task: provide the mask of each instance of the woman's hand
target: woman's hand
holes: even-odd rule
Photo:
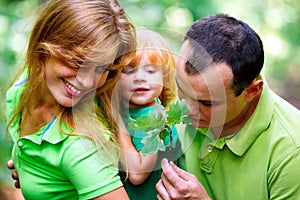
[[[9,160],[7,163],[7,165],[8,169],[13,170],[11,174],[12,179],[16,181],[15,182],[14,184],[16,188],[20,188],[20,184],[17,171],[15,171],[15,169],[14,165],[13,160]]]

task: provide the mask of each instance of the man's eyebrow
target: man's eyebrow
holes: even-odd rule
[[[195,99],[187,95],[179,85],[178,82],[177,76],[175,76],[175,80],[177,85],[178,90],[179,90],[184,94],[190,98],[191,100],[196,101],[199,103],[204,104],[209,104],[214,103],[210,100],[201,100]]]

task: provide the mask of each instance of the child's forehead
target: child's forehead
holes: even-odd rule
[[[137,52],[135,56],[131,62],[131,65],[135,65],[133,66],[140,65],[161,65],[162,63],[163,58],[161,58],[161,54],[160,54],[157,49],[156,51],[145,51]]]
[[[124,68],[133,68],[131,69],[138,68],[146,68],[150,67],[161,68],[162,66],[161,65],[157,65],[152,63],[148,63],[147,65],[146,63],[144,64],[130,65],[129,65]]]

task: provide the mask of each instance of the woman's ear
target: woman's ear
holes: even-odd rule
[[[252,101],[255,97],[261,94],[262,89],[263,85],[263,81],[261,80],[257,80],[253,81],[250,85],[246,90],[246,99],[248,102]]]

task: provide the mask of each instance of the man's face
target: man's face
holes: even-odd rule
[[[189,115],[192,119],[193,125],[200,128],[209,128],[222,127],[227,124],[235,123],[239,123],[247,109],[247,103],[245,99],[245,92],[236,97],[232,88],[231,87],[233,76],[231,68],[225,63],[219,63],[212,65],[195,75],[188,75],[185,71],[185,66],[189,53],[191,53],[191,49],[188,44],[189,43],[185,41],[180,52],[177,64],[177,73],[176,77],[178,86],[179,97],[187,100],[190,107]]]

